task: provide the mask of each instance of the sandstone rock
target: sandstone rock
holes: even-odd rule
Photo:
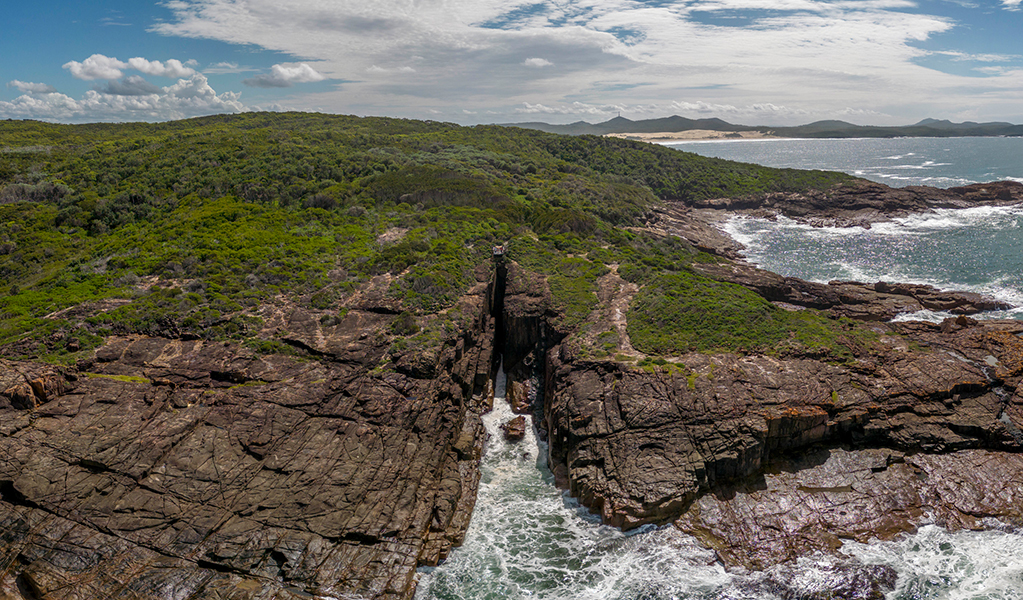
[[[754,291],[768,300],[796,306],[826,310],[835,316],[865,321],[887,321],[901,313],[911,313],[926,309],[964,314],[974,314],[985,311],[1011,309],[1011,305],[983,295],[970,292],[942,291],[927,285],[878,283],[872,284],[842,281],[834,281],[824,284],[783,277],[742,262],[726,263],[695,263],[692,268],[713,279],[737,284]]]
[[[140,337],[111,339],[80,372],[27,363],[0,362],[0,531],[0,552],[9,566],[0,580],[0,593],[15,597],[19,586],[40,598],[131,596],[135,598],[190,597],[254,599],[346,596],[395,599],[411,597],[416,566],[442,561],[453,544],[460,543],[475,499],[484,431],[473,396],[490,376],[492,329],[469,330],[437,345],[430,379],[420,369],[377,369],[392,340],[377,327],[392,316],[353,310],[343,324],[323,330],[317,320],[294,315],[292,337],[308,347],[316,359],[260,354],[229,343]],[[462,308],[479,312],[484,304],[478,296]],[[396,354],[395,367],[406,357]]]
[[[507,399],[511,406],[513,412],[517,414],[527,414],[531,413],[532,409],[530,398],[528,382],[510,381],[507,386]]]
[[[760,569],[819,551],[840,550],[844,540],[890,539],[902,533],[914,531],[925,515],[951,530],[983,528],[980,516],[996,517],[1014,526],[1023,523],[1023,487],[1023,455],[979,450],[967,450],[941,455],[918,454],[908,455],[885,449],[850,451],[837,449],[818,449],[802,455],[773,462],[765,474],[735,486],[723,487],[698,499],[674,524],[680,529],[695,536],[714,549],[726,564]]]
[[[501,426],[505,439],[511,441],[517,441],[525,438],[527,423],[525,417],[520,415],[501,425]]]
[[[890,448],[902,452],[945,453],[977,447],[1014,452],[1023,449],[1016,400],[1006,401],[1020,379],[1020,322],[1008,321],[944,333],[934,324],[893,324],[881,330],[884,350],[858,356],[853,368],[823,363],[816,359],[690,355],[682,358],[690,374],[673,371],[650,373],[614,363],[573,363],[568,355],[553,351],[548,354],[549,381],[555,382],[545,412],[553,471],[580,501],[602,515],[605,522],[626,528],[673,519],[709,490],[762,473],[774,458],[793,450],[829,444]],[[914,339],[921,349],[912,350],[902,336]]]
[[[740,198],[721,198],[695,201],[690,206],[697,208],[748,212],[754,214],[767,210],[817,226],[865,226],[878,221],[939,208],[965,208],[982,205],[1011,205],[1023,202],[1023,184],[1009,181],[980,184],[948,189],[917,186],[895,188],[862,179],[826,190],[812,190],[798,193],[779,192]]]

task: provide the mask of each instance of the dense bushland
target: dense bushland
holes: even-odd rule
[[[257,306],[282,294],[321,312],[334,310],[347,293],[382,273],[393,277],[389,293],[409,311],[434,312],[448,307],[475,281],[473,268],[489,260],[491,245],[510,242],[514,259],[547,276],[564,328],[579,326],[596,300],[594,280],[615,263],[625,277],[663,288],[662,276],[681,273],[698,256],[679,240],[654,240],[619,227],[640,224],[652,203],[831,187],[850,179],[842,174],[772,169],[705,158],[661,147],[610,138],[557,136],[523,129],[325,115],[264,113],[209,117],[162,124],[59,125],[22,121],[0,121],[0,345],[8,355],[70,360],[112,333],[174,333],[214,339],[251,337],[260,327]]]

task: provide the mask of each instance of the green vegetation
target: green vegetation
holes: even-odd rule
[[[26,121],[0,121],[0,352],[6,355],[74,362],[114,334],[188,335],[208,339],[235,339],[265,353],[295,353],[294,348],[257,337],[264,324],[257,308],[281,295],[322,314],[324,326],[336,325],[344,316],[343,299],[376,277],[387,276],[387,294],[405,310],[393,334],[413,336],[417,317],[448,309],[476,280],[475,268],[490,261],[490,246],[509,242],[509,257],[546,278],[564,330],[581,326],[596,303],[597,280],[616,264],[622,277],[646,285],[636,314],[665,309],[684,316],[683,299],[665,300],[685,288],[686,264],[715,258],[699,254],[684,241],[640,235],[622,227],[641,224],[653,203],[825,188],[850,180],[842,174],[773,169],[706,158],[661,147],[610,138],[557,136],[523,129],[325,115],[264,113],[209,117],[162,124],[57,125]],[[757,348],[743,337],[706,338],[697,342],[671,342],[667,333],[636,331],[645,352],[668,353],[684,348]],[[810,326],[771,317],[773,335],[795,326],[797,341]],[[604,339],[605,354],[615,345]]]
[[[115,375],[92,373],[85,373],[85,376],[89,378],[95,378],[108,379],[121,382],[136,383],[150,383],[151,381],[147,378],[139,376],[123,375]]]
[[[828,319],[813,311],[788,311],[776,307],[758,295],[738,285],[719,282],[688,271],[657,276],[639,292],[629,313],[628,332],[634,347],[646,353],[656,355],[678,355],[692,351],[706,352],[723,351],[757,352],[777,354],[792,350],[825,352],[841,356],[849,354],[841,339],[842,329],[839,323]]]

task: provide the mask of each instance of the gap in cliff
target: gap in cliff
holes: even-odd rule
[[[496,255],[491,313],[494,323],[494,346],[493,379],[502,365],[506,378],[506,398],[515,414],[532,414],[540,440],[546,439],[546,432],[542,426],[545,394],[545,357],[547,352],[565,337],[549,325],[547,307],[543,293],[536,289],[536,277],[528,274],[516,263]]]

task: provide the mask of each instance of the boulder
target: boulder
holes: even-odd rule
[[[527,425],[526,417],[520,415],[512,419],[501,425],[501,429],[506,440],[513,441],[517,441],[521,440],[525,437]]]

